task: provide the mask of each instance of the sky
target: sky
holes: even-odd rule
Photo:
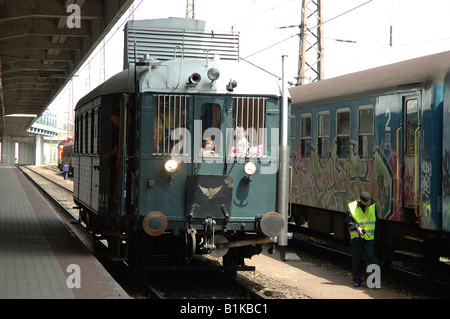
[[[450,10],[450,0],[322,0],[324,26],[324,79],[329,78],[417,57],[450,50],[450,20],[447,15]],[[287,81],[294,82],[298,71],[299,41],[298,37],[301,14],[302,0],[195,0],[195,18],[207,21],[206,30],[228,31],[233,30],[240,33],[240,56],[276,75],[281,76],[281,67],[282,55],[287,55],[286,70]],[[80,69],[71,82],[47,109],[60,115],[66,122],[68,109],[73,108],[79,99],[105,80],[122,70],[123,62],[123,30],[132,8],[118,22],[97,49]],[[133,16],[136,20],[186,16],[186,0],[135,0]],[[392,47],[390,41],[390,28],[392,24]],[[69,112],[69,118],[73,120],[73,112]],[[335,41],[344,40],[352,42]]]

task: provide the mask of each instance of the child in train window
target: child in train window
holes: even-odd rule
[[[222,145],[220,126],[221,126],[221,105],[214,103],[204,103],[201,107],[202,134],[204,140],[204,145],[201,151],[203,155],[218,155],[221,153]]]
[[[201,150],[203,154],[215,154],[215,148],[214,143],[212,139],[206,139],[204,142],[204,146]]]
[[[266,100],[262,98],[238,97],[234,99],[233,106],[233,117],[232,126],[234,128],[234,136],[233,145],[231,149],[231,156],[248,156],[259,157],[264,155],[263,147],[265,143],[266,132],[264,128],[265,124]]]
[[[248,147],[248,141],[246,137],[245,136],[245,131],[243,127],[242,126],[238,126],[236,130],[236,131],[235,151],[237,156],[247,155]]]

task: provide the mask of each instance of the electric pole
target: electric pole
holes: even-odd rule
[[[186,18],[196,19],[195,18],[195,0],[186,0]]]
[[[303,0],[300,30],[299,60],[298,67],[297,86],[310,82],[319,81],[323,79],[324,61],[324,52],[323,11],[322,0]]]

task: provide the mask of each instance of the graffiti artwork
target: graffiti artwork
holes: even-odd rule
[[[392,189],[393,176],[391,167],[387,166],[387,161],[382,152],[376,147],[372,158],[361,159],[358,155],[356,142],[351,142],[351,148],[350,157],[345,159],[337,158],[335,142],[329,158],[319,158],[317,149],[312,153],[310,158],[301,158],[301,148],[297,149],[293,165],[294,183],[293,182],[292,201],[296,203],[331,210],[345,212],[347,208],[347,204],[357,198],[361,190],[369,191],[375,200],[379,217],[386,219],[391,215]]]

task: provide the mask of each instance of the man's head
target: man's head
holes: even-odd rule
[[[120,125],[120,114],[117,112],[113,111],[110,115],[111,120],[113,124],[115,127],[119,127]]]
[[[360,193],[360,200],[364,205],[369,206],[372,201],[372,197],[371,197],[370,193],[369,193],[365,191],[364,191]]]

